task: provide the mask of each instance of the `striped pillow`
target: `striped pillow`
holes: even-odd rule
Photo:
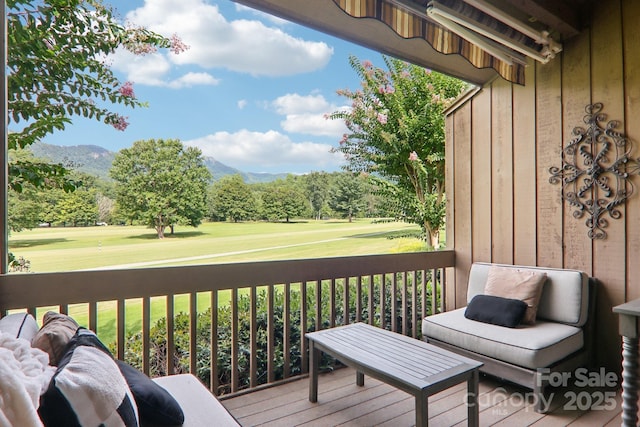
[[[84,328],[79,329],[69,343],[47,390],[41,397],[38,412],[45,426],[60,426],[71,427],[80,426],[139,427],[138,415],[135,401],[125,380],[112,356],[94,333]]]

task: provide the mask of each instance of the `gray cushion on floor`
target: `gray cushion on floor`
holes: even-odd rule
[[[474,321],[464,317],[465,307],[455,310],[427,317],[423,321],[422,328],[423,336],[441,341],[487,356],[517,365],[533,369],[548,366],[579,350],[583,347],[583,333],[580,328],[563,324],[538,320],[535,326],[524,325],[516,328],[510,328]]]

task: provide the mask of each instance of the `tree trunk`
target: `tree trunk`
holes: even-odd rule
[[[431,246],[436,250],[438,250],[440,247],[439,236],[439,230],[437,230],[431,233]]]
[[[439,241],[439,230],[433,230],[426,224],[424,225],[425,235],[425,241],[429,248],[431,249],[438,250],[440,246]]]
[[[174,235],[174,225],[172,225],[174,224],[170,225],[170,234],[173,235]]]
[[[165,226],[155,226],[157,233],[159,239],[163,239],[164,237],[164,232]]]

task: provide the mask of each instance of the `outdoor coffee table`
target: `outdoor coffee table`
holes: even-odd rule
[[[365,374],[384,382],[413,395],[416,403],[416,426],[428,426],[428,396],[465,381],[468,383],[468,426],[478,426],[479,414],[477,402],[479,370],[482,363],[434,346],[425,342],[362,323],[348,325],[305,334],[309,341],[310,355],[309,401],[317,403],[318,375],[320,352],[328,354],[357,371],[356,381],[358,386],[363,386]]]

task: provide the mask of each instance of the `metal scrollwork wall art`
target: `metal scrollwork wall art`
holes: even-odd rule
[[[589,239],[605,239],[607,235],[605,230],[608,226],[607,214],[612,220],[622,218],[620,207],[634,192],[634,186],[629,177],[633,175],[640,175],[640,159],[631,158],[632,144],[624,135],[616,130],[621,122],[614,120],[606,122],[607,116],[602,112],[603,108],[602,102],[585,106],[586,114],[583,119],[588,128],[579,126],[573,129],[574,136],[563,150],[562,157],[562,168],[551,167],[549,182],[553,184],[562,183],[561,197],[574,208],[573,216],[578,219],[587,216],[586,222]]]

